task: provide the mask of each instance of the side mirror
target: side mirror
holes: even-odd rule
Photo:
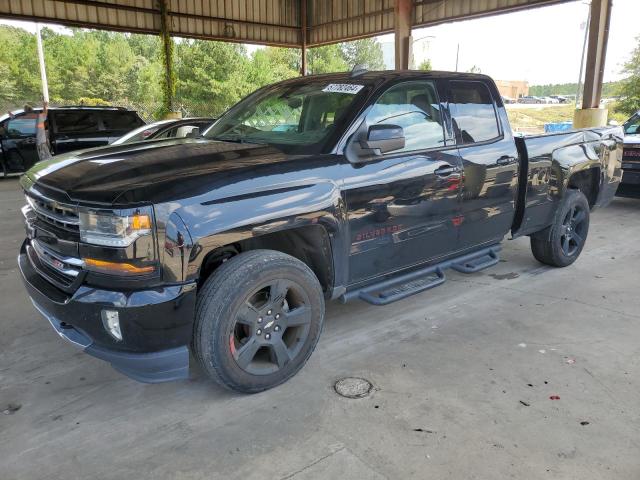
[[[405,137],[402,127],[395,125],[373,125],[369,127],[366,138],[360,140],[360,147],[367,150],[374,150],[376,154],[381,154],[392,151],[401,149],[405,147]]]
[[[608,123],[609,126],[619,126],[619,122],[615,120],[610,120]]]

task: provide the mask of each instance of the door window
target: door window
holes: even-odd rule
[[[9,120],[7,128],[7,137],[12,138],[33,137],[36,133],[36,124],[37,114],[25,114]]]
[[[70,111],[55,111],[55,118],[56,130],[58,134],[75,133],[85,133],[96,132],[99,130],[98,123],[98,117],[94,111],[80,110]]]
[[[421,150],[444,146],[444,132],[439,102],[434,83],[430,81],[412,81],[395,85],[381,95],[373,106],[366,118],[366,126],[379,124],[396,125],[403,128],[405,137],[405,147],[401,150],[395,150],[394,152]]]
[[[102,111],[101,114],[105,130],[112,130],[127,131],[132,130],[140,126],[142,123],[138,116],[134,112],[124,111]]]
[[[458,143],[463,145],[489,141],[501,137],[494,103],[488,88],[484,83],[475,81],[452,81],[450,91],[450,106],[452,111],[453,121]]]

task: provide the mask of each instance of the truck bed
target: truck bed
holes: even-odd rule
[[[586,194],[592,208],[606,206],[612,199],[622,175],[621,165],[622,153],[622,129],[618,127],[603,127],[547,134],[516,137],[516,144],[520,158],[519,184],[516,213],[512,230],[513,237],[527,235],[546,228],[551,222],[558,203],[567,188],[578,188]]]

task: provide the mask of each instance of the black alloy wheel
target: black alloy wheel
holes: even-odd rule
[[[282,279],[277,279],[249,294],[244,304],[237,313],[235,324],[229,340],[231,353],[240,368],[253,375],[262,375],[274,373],[283,368],[298,355],[309,334],[311,321],[311,312],[308,295],[303,288],[294,282]]]

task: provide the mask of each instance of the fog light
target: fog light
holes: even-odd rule
[[[119,319],[119,315],[118,311],[112,310],[102,310],[101,315],[104,327],[109,333],[113,337],[120,342],[122,339],[122,333],[120,328]]]

